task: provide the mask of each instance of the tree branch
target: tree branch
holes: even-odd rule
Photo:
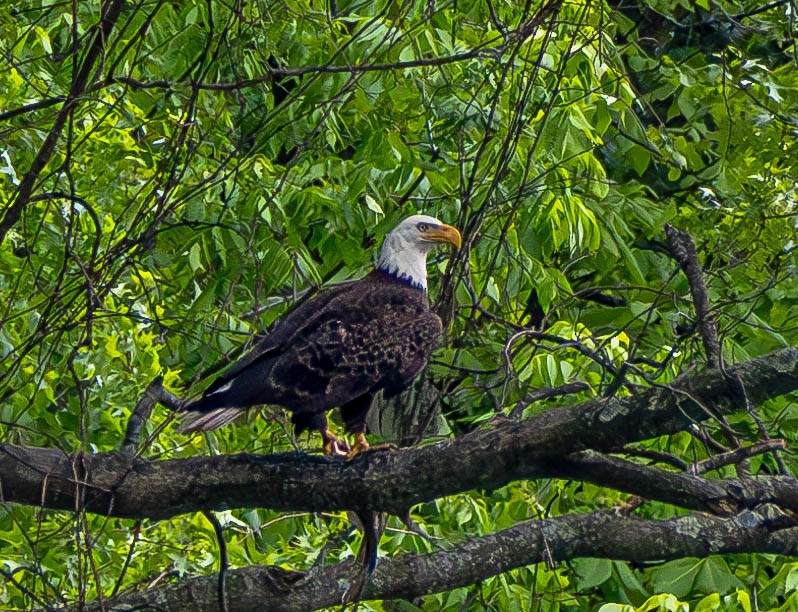
[[[535,402],[554,397],[582,392],[590,389],[590,387],[586,382],[576,381],[564,384],[558,387],[545,387],[535,390],[524,397],[512,410],[510,414],[510,418],[520,418],[527,407]]]
[[[79,483],[74,475],[75,458],[58,450],[0,445],[0,481],[3,501],[74,511],[77,494],[84,500],[86,510],[110,516],[161,519],[192,511],[248,507],[311,511],[350,510],[357,512],[382,511],[400,515],[415,504],[477,488],[492,490],[519,479],[552,477],[562,473],[552,460],[585,449],[612,451],[627,443],[681,431],[692,422],[709,418],[711,412],[728,413],[739,409],[739,398],[723,371],[711,370],[677,380],[671,387],[658,387],[630,397],[599,399],[542,413],[523,421],[501,420],[452,440],[426,446],[387,452],[367,453],[351,461],[299,454],[261,456],[245,454],[152,461],[111,452],[78,457],[82,470]],[[749,400],[755,403],[798,389],[798,348],[789,348],[729,368],[745,383]],[[798,494],[794,478],[776,478],[779,494],[791,500]],[[580,477],[587,480],[594,477],[587,472]]]
[[[758,552],[787,555],[798,555],[798,528],[781,528],[782,517],[776,509],[765,506],[756,511],[747,511],[728,519],[692,514],[671,520],[655,521],[603,512],[586,515],[570,515],[543,520],[529,520],[493,534],[471,539],[448,550],[423,555],[405,554],[382,559],[356,600],[409,599],[431,593],[440,592],[475,583],[509,570],[548,560],[559,561],[581,557],[598,557],[636,562],[659,561],[677,558],[725,553]],[[359,565],[352,561],[315,568],[307,572],[289,571],[278,567],[258,566],[229,570],[229,609],[242,610],[303,611],[338,605],[352,580],[360,571]],[[185,609],[187,601],[197,611],[218,610],[217,576],[210,575],[184,580],[168,587],[130,594],[104,601],[104,610],[158,609],[167,610]],[[101,610],[98,603],[82,608],[90,611]]]
[[[139,448],[142,427],[150,417],[155,404],[159,403],[173,410],[178,410],[181,404],[180,399],[164,388],[162,377],[158,377],[148,386],[128,420],[125,437],[119,449],[122,454],[133,456]]]
[[[717,469],[724,466],[740,463],[745,460],[756,455],[779,450],[785,450],[787,446],[786,442],[781,439],[771,439],[749,446],[736,449],[719,455],[713,456],[692,465],[689,469],[690,473],[695,474],[700,474]],[[784,471],[781,473],[788,473]]]
[[[570,455],[553,457],[546,470],[548,477],[563,478],[592,483],[652,500],[664,502],[679,507],[728,516],[767,502],[798,513],[798,481],[790,477],[758,477],[748,478],[743,482],[737,479],[722,479],[710,480],[693,473],[668,471],[591,451],[583,451]]]
[[[19,107],[0,113],[0,122],[8,121],[16,116],[50,107],[66,101],[67,97],[62,95],[58,96],[55,96],[35,102],[29,103]]]
[[[707,289],[695,246],[689,234],[670,225],[665,225],[665,231],[672,256],[675,258],[688,280],[695,309],[706,356],[707,366],[711,368],[719,367],[721,363],[721,353],[716,324],[712,313]]]
[[[28,203],[41,173],[58,147],[56,145],[73,107],[87,87],[96,63],[104,52],[108,38],[125,4],[124,0],[114,0],[104,4],[100,21],[93,28],[93,38],[77,71],[73,78],[69,94],[64,104],[58,112],[50,129],[29,169],[22,179],[14,197],[5,208],[0,219],[0,244],[4,241],[6,234],[19,218],[23,209]]]

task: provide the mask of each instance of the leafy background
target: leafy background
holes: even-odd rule
[[[0,6],[0,196],[5,204],[0,251],[0,415],[2,442],[93,452],[117,448],[134,403],[156,375],[179,395],[199,392],[205,378],[238,354],[309,289],[366,272],[383,237],[403,216],[423,210],[461,228],[467,244],[456,259],[442,253],[431,261],[432,292],[451,328],[424,380],[436,399],[420,393],[414,409],[437,414],[418,435],[430,440],[470,430],[498,413],[521,416],[583,399],[666,383],[704,359],[687,281],[663,250],[665,222],[690,231],[701,256],[727,364],[798,341],[795,238],[798,87],[794,2],[646,0],[501,3],[424,2],[200,1],[125,4],[79,97],[70,99],[78,72],[91,58],[101,3],[26,3]],[[0,510],[0,600],[12,609],[90,600],[214,570],[219,551],[213,528],[200,513],[160,522],[134,521],[5,505]],[[403,604],[402,609],[565,609],[639,610],[795,609],[798,563],[770,555],[736,555],[636,566],[597,558],[519,569],[468,587]],[[380,552],[427,551],[530,519],[628,504],[628,495],[571,481],[522,481],[491,492],[472,492],[417,506],[412,514],[432,537],[425,541],[392,519]],[[220,513],[232,565],[275,564],[301,568],[354,555],[358,544],[345,514],[285,514],[256,509]],[[156,410],[143,454],[151,458],[245,451],[317,450],[318,440],[293,439],[283,412],[268,409],[238,426],[188,439],[174,433],[170,413]],[[794,442],[798,412],[794,396],[768,402],[759,413],[770,435]],[[685,433],[649,441],[645,446],[694,463],[709,456],[707,444]],[[518,404],[533,390],[579,382],[576,394],[527,405]],[[662,519],[680,512],[667,504],[644,502],[635,513]],[[755,422],[746,414],[730,421],[743,440],[761,436]],[[752,470],[777,471],[780,467],[770,455],[753,459]],[[33,173],[29,197],[19,205],[19,186]],[[55,142],[46,142],[60,115],[64,120]],[[790,451],[781,460],[795,474]],[[722,440],[716,425],[705,436]]]

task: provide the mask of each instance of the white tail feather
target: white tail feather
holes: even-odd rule
[[[207,412],[185,412],[177,429],[179,433],[186,434],[195,432],[215,430],[231,422],[246,411],[240,408],[221,408]]]

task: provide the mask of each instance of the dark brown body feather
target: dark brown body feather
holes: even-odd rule
[[[440,318],[429,309],[427,293],[376,269],[361,280],[330,287],[295,309],[249,352],[218,378],[205,392],[203,397],[187,405],[184,410],[208,414],[217,410],[215,418],[203,418],[199,415],[184,422],[183,431],[212,429],[230,421],[240,409],[266,404],[281,406],[293,412],[292,420],[300,431],[305,428],[322,429],[326,427],[325,413],[336,406],[341,407],[343,420],[348,430],[354,432],[363,431],[365,417],[375,393],[382,389],[386,396],[396,395],[407,387],[425,366],[442,328]],[[218,412],[222,408],[234,410]]]

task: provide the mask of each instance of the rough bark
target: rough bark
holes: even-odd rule
[[[74,456],[55,449],[0,446],[0,500],[71,511],[77,508],[116,517],[162,519],[186,512],[248,507],[312,511],[353,510],[360,514],[382,510],[402,515],[415,504],[474,489],[494,489],[514,480],[557,477],[586,481],[704,513],[658,522],[603,513],[531,521],[427,555],[402,554],[382,561],[360,589],[351,587],[364,577],[354,562],[322,567],[306,573],[265,566],[226,571],[224,591],[228,609],[307,610],[339,603],[345,594],[354,600],[408,598],[470,584],[507,570],[537,562],[591,556],[636,561],[647,561],[730,552],[797,553],[798,533],[793,516],[798,512],[798,481],[789,476],[761,476],[736,479],[708,478],[699,474],[715,464],[676,471],[612,456],[630,443],[686,429],[702,421],[739,410],[798,389],[798,348],[787,348],[727,369],[688,373],[669,386],[656,387],[625,397],[606,398],[551,410],[522,421],[500,418],[482,429],[438,444],[389,452],[366,453],[352,461],[299,454],[260,456],[247,454],[155,461],[134,456],[138,427],[129,428],[121,452]],[[106,609],[219,609],[219,579],[216,575],[182,580],[179,584],[99,602]],[[729,462],[780,446],[780,440],[734,450]],[[150,390],[135,413],[143,419],[154,401],[173,401]]]
[[[757,552],[793,555],[798,554],[798,528],[782,528],[780,512],[764,506],[760,511],[747,511],[730,518],[694,514],[667,521],[653,521],[606,512],[523,522],[503,531],[470,540],[446,550],[424,555],[408,554],[382,559],[355,600],[410,598],[471,584],[509,570],[543,561],[552,562],[581,557],[599,557],[638,562],[657,561],[693,556],[700,557],[718,553]],[[309,572],[288,571],[278,567],[255,566],[231,570],[227,577],[227,604],[230,610],[305,611],[339,604],[360,569],[352,562],[316,568]],[[211,575],[184,580],[175,585],[127,595],[88,606],[86,610],[179,610],[214,611],[219,609],[217,576]]]
[[[668,387],[654,388],[626,398],[602,399],[549,411],[523,421],[499,420],[484,428],[442,443],[391,452],[371,452],[352,461],[299,454],[260,456],[247,454],[152,461],[118,453],[71,456],[55,449],[0,446],[0,481],[3,501],[74,511],[79,498],[87,511],[120,517],[162,519],[192,511],[250,507],[313,511],[348,510],[361,512],[384,511],[399,514],[419,503],[477,488],[492,490],[517,479],[557,477],[579,478],[696,509],[723,509],[727,513],[752,505],[765,488],[770,497],[787,507],[798,508],[795,480],[788,477],[754,478],[749,489],[736,481],[708,481],[698,476],[674,474],[609,458],[573,454],[586,449],[605,452],[616,450],[628,443],[680,431],[717,413],[729,413],[739,409],[741,400],[725,373],[714,370],[685,376]],[[798,388],[798,349],[789,348],[728,368],[744,385],[748,398],[756,404]]]

